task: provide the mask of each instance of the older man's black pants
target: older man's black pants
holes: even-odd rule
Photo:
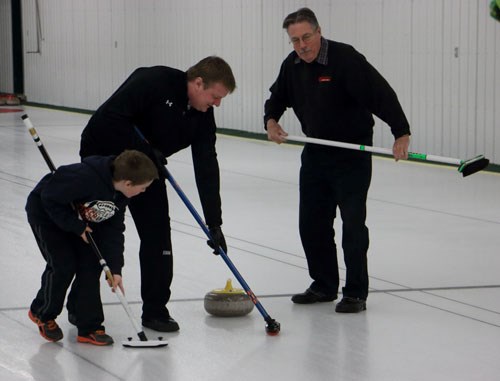
[[[308,265],[310,275],[313,280],[311,289],[332,296],[337,296],[339,284],[339,276],[335,233],[333,225],[338,206],[342,220],[342,245],[347,276],[342,295],[366,299],[368,294],[367,252],[369,244],[369,233],[365,224],[367,194],[371,179],[371,157],[369,153],[359,152],[344,155],[332,154],[330,150],[322,148],[311,148],[307,144],[302,154],[302,166],[300,172],[299,230]]]

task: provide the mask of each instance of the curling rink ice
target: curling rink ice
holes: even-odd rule
[[[25,216],[24,207],[27,194],[49,169],[20,119],[24,112],[29,115],[56,166],[78,162],[79,136],[90,115],[28,107],[4,106],[0,109],[20,109],[0,114],[0,380],[11,381],[97,380],[102,381],[127,380],[231,381],[260,380],[392,380],[397,381],[416,380],[500,380],[500,174],[481,172],[463,179],[455,168],[375,157],[368,207],[370,292],[366,311],[355,315],[336,314],[333,303],[294,306],[289,297],[308,288],[310,280],[298,233],[298,194],[299,146],[218,135],[217,147],[221,176],[224,229],[230,257],[270,316],[281,323],[281,335],[272,337],[265,334],[265,323],[257,308],[245,317],[219,318],[207,315],[202,304],[205,293],[224,286],[229,277],[235,287],[241,287],[221,258],[214,256],[206,245],[203,232],[168,183],[174,246],[174,277],[169,310],[181,327],[179,332],[162,334],[146,329],[147,338],[168,340],[168,347],[142,349],[122,347],[121,341],[137,335],[123,308],[102,279],[106,331],[116,340],[110,348],[76,343],[76,328],[68,323],[65,309],[57,321],[66,336],[58,343],[48,343],[38,333],[37,327],[27,318],[28,308],[39,286],[44,264]],[[127,212],[124,281],[127,299],[139,323],[141,310],[137,236],[132,219]],[[168,169],[200,213],[201,209],[194,181],[190,148],[169,157]],[[339,259],[343,284],[343,258],[340,252]],[[337,220],[337,245],[342,234]]]

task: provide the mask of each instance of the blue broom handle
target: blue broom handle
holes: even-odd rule
[[[270,316],[257,298],[244,279],[222,248],[219,246],[218,250],[220,255],[244,289],[252,301],[266,321],[272,320]],[[163,165],[164,174],[179,196],[191,213],[210,241],[212,241],[212,238],[208,228],[201,217],[166,167]],[[146,142],[149,143],[140,130],[135,126],[136,133]]]
[[[235,276],[259,311],[265,319],[271,318],[265,309],[255,295],[223,249],[219,245],[218,250],[220,255]],[[164,167],[166,177],[184,203],[207,236],[210,241],[212,238],[208,228],[196,210],[175,180],[166,167]]]

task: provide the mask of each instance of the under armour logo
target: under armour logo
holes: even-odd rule
[[[169,100],[168,100],[164,103],[170,107],[173,105],[173,102]]]

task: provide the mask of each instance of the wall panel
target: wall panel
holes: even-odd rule
[[[399,0],[384,0],[382,7],[381,22],[382,28],[381,43],[381,63],[376,67],[392,86],[397,94],[400,102],[408,118],[410,118],[410,106],[412,83],[412,70],[410,57],[411,49],[411,7],[409,7],[407,2],[403,2]],[[390,148],[394,139],[389,128],[385,125],[379,124],[374,132],[374,139],[379,145]]]
[[[0,0],[0,92],[11,93],[13,92],[13,79],[14,75],[13,68],[12,35],[11,4],[11,0]]]
[[[493,143],[491,150],[491,159],[496,163],[500,163],[500,89],[500,35],[499,30],[500,28],[498,22],[495,25],[496,30],[492,33],[494,37],[494,57],[488,57],[494,62],[493,71],[490,75],[491,81],[493,84],[494,92],[492,96],[493,101],[490,109],[487,110],[487,113],[493,112],[492,122],[486,127]],[[491,19],[487,21],[491,22]]]

